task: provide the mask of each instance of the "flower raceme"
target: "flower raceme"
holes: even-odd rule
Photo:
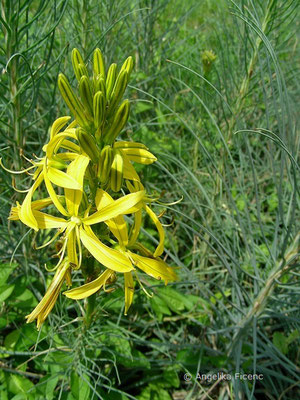
[[[156,157],[141,143],[131,141],[117,140],[128,120],[130,103],[127,99],[121,102],[133,67],[132,57],[127,58],[117,74],[117,67],[114,63],[106,70],[103,55],[99,49],[95,50],[93,56],[93,73],[90,77],[87,67],[78,49],[72,51],[72,62],[75,75],[78,82],[79,96],[72,89],[67,78],[63,74],[59,75],[58,84],[61,94],[74,118],[72,123],[70,116],[60,117],[54,122],[50,131],[49,142],[43,146],[44,156],[35,161],[29,160],[32,166],[16,173],[35,171],[31,174],[33,182],[22,203],[12,207],[9,219],[13,221],[19,220],[33,230],[56,230],[51,239],[36,249],[56,243],[58,261],[54,269],[55,275],[42,300],[27,318],[28,323],[36,319],[39,329],[54,306],[64,281],[71,287],[71,270],[81,269],[87,283],[82,286],[63,292],[69,298],[79,300],[90,296],[102,289],[107,292],[106,286],[113,284],[120,273],[124,275],[125,299],[125,315],[132,303],[134,291],[134,275],[139,283],[137,269],[158,280],[162,279],[166,284],[177,279],[175,272],[160,257],[164,250],[164,229],[150,205],[157,200],[147,194],[133,163],[148,165],[156,161]],[[143,218],[143,212],[147,213],[157,229],[159,238],[158,245],[153,253],[148,250],[138,240]],[[91,255],[95,266],[87,272],[85,265],[86,261]],[[38,192],[46,192],[48,197],[34,199]],[[130,231],[127,219],[123,215],[133,216]]]

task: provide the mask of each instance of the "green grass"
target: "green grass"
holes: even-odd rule
[[[87,332],[83,327],[83,301],[73,302],[61,296],[40,333],[33,324],[25,325],[25,317],[42,297],[51,277],[43,265],[50,262],[51,252],[33,250],[32,243],[42,244],[46,236],[33,234],[20,224],[7,221],[11,205],[25,196],[12,190],[11,175],[0,169],[1,206],[0,255],[1,344],[0,399],[105,399],[167,400],[172,399],[294,399],[299,397],[299,138],[297,134],[297,100],[299,93],[299,56],[296,36],[298,9],[296,0],[183,1],[173,0],[111,1],[70,1],[2,0],[1,5],[1,50],[0,155],[8,168],[18,169],[28,164],[19,154],[21,148],[27,157],[40,154],[54,118],[69,114],[57,90],[57,74],[62,71],[72,80],[70,53],[73,47],[78,47],[89,61],[93,49],[99,45],[108,62],[122,62],[131,54],[136,62],[127,95],[132,105],[131,117],[124,137],[145,143],[160,161],[139,171],[150,190],[164,191],[163,203],[184,199],[174,206],[158,205],[156,211],[166,211],[162,220],[167,226],[166,261],[178,267],[179,281],[166,287],[156,281],[145,279],[143,283],[154,296],[149,298],[138,288],[130,314],[124,317],[122,284],[117,282],[115,293],[98,295],[94,322]],[[196,375],[219,373],[263,374],[263,380],[199,380]],[[157,239],[150,221],[146,220],[143,232],[143,242],[153,249]],[[203,63],[202,54],[208,50],[213,50],[217,58],[208,66]],[[29,187],[29,177],[16,176],[16,186],[23,190]],[[185,372],[193,375],[190,383],[184,380]],[[74,284],[82,283],[79,275],[74,277]]]

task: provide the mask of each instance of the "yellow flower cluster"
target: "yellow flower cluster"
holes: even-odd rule
[[[129,113],[129,100],[121,102],[133,67],[133,62],[131,56],[126,60],[118,73],[116,64],[111,64],[107,71],[101,51],[97,48],[93,54],[93,73],[91,78],[79,50],[74,49],[72,53],[72,63],[79,89],[79,97],[74,92],[64,74],[59,75],[58,86],[62,96],[74,117],[72,123],[70,115],[59,118],[52,125],[49,141],[43,148],[45,155],[36,161],[30,160],[32,166],[21,172],[33,170],[33,185],[28,191],[23,203],[12,207],[9,220],[20,220],[34,231],[56,229],[52,239],[38,248],[44,247],[58,240],[56,273],[42,300],[27,318],[27,323],[37,319],[38,329],[44,322],[54,305],[65,280],[68,286],[72,286],[71,271],[84,268],[86,257],[90,255],[100,263],[102,270],[95,268],[98,274],[82,286],[63,292],[70,299],[84,299],[115,281],[118,273],[124,273],[125,299],[125,315],[132,303],[134,290],[133,272],[138,279],[136,267],[155,279],[163,279],[166,284],[177,279],[175,272],[160,257],[164,250],[164,230],[157,216],[149,206],[156,199],[147,194],[132,163],[151,164],[157,160],[142,143],[116,140],[127,122]],[[155,225],[159,235],[159,243],[153,254],[137,241],[142,223],[143,211],[147,213]],[[49,197],[34,200],[35,191],[41,184],[45,186]],[[130,229],[124,215],[132,214]]]

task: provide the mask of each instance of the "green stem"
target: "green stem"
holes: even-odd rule
[[[85,318],[84,319],[85,325],[87,329],[89,328],[92,322],[94,314],[94,311],[96,303],[96,293],[87,298],[87,302]]]

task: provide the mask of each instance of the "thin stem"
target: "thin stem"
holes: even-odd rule
[[[95,306],[96,302],[96,293],[87,298],[87,301],[86,312],[84,320],[86,328],[87,329],[89,328],[91,324],[93,319]]]

